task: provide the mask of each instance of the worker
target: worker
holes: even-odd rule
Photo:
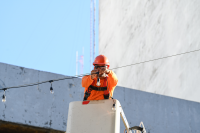
[[[97,100],[110,99],[113,97],[113,93],[118,81],[116,74],[111,70],[109,70],[109,66],[110,66],[109,62],[106,56],[102,55],[100,55],[96,57],[93,63],[94,67],[95,68],[91,71],[91,75],[84,76],[82,79],[82,87],[86,88],[85,89],[84,94],[84,99],[82,100]]]

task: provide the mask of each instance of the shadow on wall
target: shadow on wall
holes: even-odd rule
[[[0,133],[64,133],[64,131],[62,131],[46,128],[36,127],[22,124],[18,123],[6,122],[8,121],[1,121],[0,119]]]

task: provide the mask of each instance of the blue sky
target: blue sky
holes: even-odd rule
[[[74,76],[76,73],[76,51],[78,51],[80,57],[84,46],[84,68],[83,73],[90,73],[90,4],[91,0],[75,0],[71,1],[61,0],[19,0],[15,1],[11,0],[9,1],[0,1],[0,49],[1,51],[0,62],[34,69],[56,73],[66,75]],[[96,55],[98,55],[98,0],[97,0],[96,7],[97,7],[96,18]],[[79,75],[80,73],[80,65],[79,67]]]

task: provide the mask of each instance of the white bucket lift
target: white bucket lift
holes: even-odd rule
[[[108,100],[88,101],[83,101],[71,102],[69,105],[68,117],[67,124],[67,129],[66,133],[120,133],[120,115],[124,123],[126,132],[128,133],[132,133],[132,130],[134,130],[134,133],[139,133],[141,132],[146,133],[146,131],[142,122],[141,122],[140,126],[141,127],[137,126],[130,128],[122,108],[118,100],[114,99],[110,99]]]

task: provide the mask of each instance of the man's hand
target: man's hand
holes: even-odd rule
[[[96,69],[95,69],[91,71],[91,77],[92,81],[96,76],[97,78],[97,74],[95,74],[99,71]]]
[[[111,70],[110,70],[105,67],[101,67],[103,68],[99,69],[99,73],[102,77],[104,73],[107,74],[109,74]]]
[[[112,70],[106,69],[105,72],[107,74],[109,74],[111,71]]]

